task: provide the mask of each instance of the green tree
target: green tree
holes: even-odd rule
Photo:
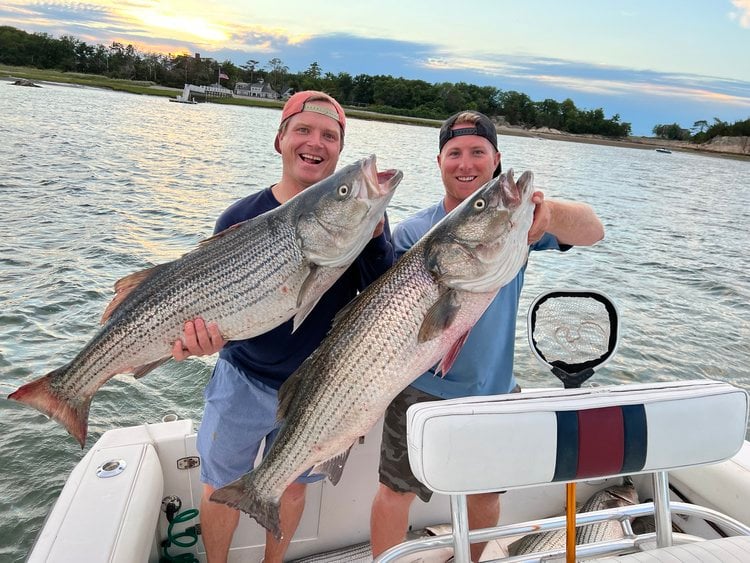
[[[268,80],[272,88],[278,92],[280,92],[284,84],[289,68],[285,66],[282,60],[276,57],[268,61],[266,66],[269,70]]]
[[[246,64],[241,67],[250,74],[250,78],[249,82],[252,84],[254,81],[254,75],[256,68],[260,61],[249,59]]]

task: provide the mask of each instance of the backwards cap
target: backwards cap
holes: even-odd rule
[[[452,138],[467,135],[473,135],[482,137],[488,140],[498,153],[497,138],[497,131],[493,122],[486,116],[479,112],[471,110],[465,110],[457,113],[446,119],[441,126],[439,138],[439,151],[441,151],[446,143]],[[475,123],[463,122],[459,122],[460,128],[453,129],[457,121],[458,117],[467,114],[477,117]],[[493,177],[498,176],[501,172],[501,162],[498,162],[498,166],[494,172]]]
[[[282,113],[280,124],[280,129],[288,119],[297,114],[306,111],[315,112],[329,117],[337,121],[341,129],[342,139],[345,131],[346,119],[344,111],[340,104],[332,97],[322,92],[309,90],[296,93],[290,97],[284,106]],[[280,153],[279,136],[277,132],[274,144],[276,151]],[[316,102],[328,103],[333,106],[334,110]]]

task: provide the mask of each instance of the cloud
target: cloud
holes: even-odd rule
[[[738,9],[729,13],[732,20],[739,20],[740,25],[745,28],[750,28],[750,0],[732,0],[732,4]]]

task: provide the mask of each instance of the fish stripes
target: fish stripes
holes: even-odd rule
[[[555,412],[557,425],[557,440],[556,463],[553,481],[568,481],[607,474],[616,474],[641,471],[645,465],[648,441],[645,409],[643,404],[570,411],[559,411]]]

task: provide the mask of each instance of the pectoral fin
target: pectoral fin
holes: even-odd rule
[[[453,290],[446,290],[438,299],[435,303],[428,311],[423,321],[418,334],[418,342],[421,344],[439,336],[444,331],[451,326],[460,308],[458,301],[456,292]]]
[[[293,326],[293,332],[295,332],[312,310],[329,287],[331,275],[330,269],[311,264],[309,273],[302,284],[298,295],[296,304],[298,311],[294,317]],[[339,274],[346,270],[343,268],[338,268],[339,272],[332,279],[337,279]]]

